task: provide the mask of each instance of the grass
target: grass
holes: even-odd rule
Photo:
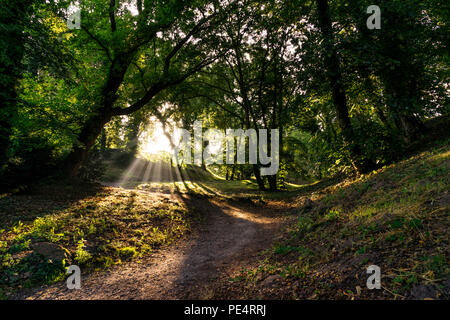
[[[138,176],[131,175],[126,185],[130,190],[88,184],[82,185],[47,183],[25,193],[0,195],[0,298],[8,298],[15,290],[63,280],[66,276],[65,271],[69,264],[77,264],[89,270],[104,269],[127,260],[139,259],[161,246],[170,243],[188,231],[193,212],[186,204],[171,197],[171,193],[198,194],[206,196],[261,201],[290,213],[293,221],[282,237],[263,253],[262,261],[254,268],[242,270],[228,285],[236,286],[245,298],[262,297],[291,299],[304,298],[329,298],[342,299],[365,298],[404,298],[409,296],[414,286],[423,285],[437,288],[437,298],[444,295],[445,283],[449,278],[449,183],[450,151],[446,141],[439,146],[363,176],[344,180],[332,179],[301,186],[288,184],[288,190],[283,192],[259,192],[253,180],[227,181],[195,167],[186,168],[183,173],[186,180],[173,182],[165,181],[143,183]],[[380,266],[383,275],[381,292],[365,290],[366,268],[372,264]],[[43,242],[58,245],[66,258],[57,260],[46,257],[36,252],[35,245]],[[262,288],[260,282],[269,275],[280,275],[283,281],[281,286],[274,288]],[[119,171],[113,168],[106,172],[111,182],[119,180]]]
[[[239,276],[240,281],[232,283],[241,287],[245,298],[260,297],[263,291],[265,297],[279,299],[315,298],[350,299],[359,298],[384,299],[412,297],[410,292],[414,286],[421,285],[436,289],[436,298],[445,297],[444,283],[450,279],[448,230],[450,226],[449,212],[450,206],[449,184],[450,154],[448,143],[355,179],[349,179],[295,198],[294,222],[288,227],[282,239],[274,243],[273,247],[264,253],[261,263],[256,268],[242,271]],[[381,267],[383,291],[368,290],[365,285],[367,278],[365,270],[371,263]],[[272,289],[262,287],[259,281],[272,274],[280,274],[285,280],[279,287]],[[307,199],[313,200],[313,206],[303,206]]]
[[[268,199],[283,199],[291,197],[300,191],[305,191],[314,186],[314,184],[302,186],[288,183],[286,185],[287,190],[278,192],[262,192],[258,190],[258,186],[255,179],[243,180],[235,180],[229,181],[217,175],[208,168],[206,171],[196,166],[190,165],[184,165],[180,172],[168,162],[154,162],[135,158],[123,164],[112,161],[105,161],[105,172],[103,178],[104,182],[111,184],[119,185],[124,188],[171,193],[185,193],[224,198],[265,200]],[[149,176],[150,181],[143,181],[144,172],[148,171],[155,176]]]
[[[66,276],[65,272],[68,264],[76,264],[88,270],[102,269],[126,260],[137,259],[168,243],[181,236],[189,230],[190,213],[184,203],[164,195],[156,195],[140,190],[131,191],[115,188],[86,185],[81,186],[54,185],[44,186],[30,194],[3,195],[0,199],[0,270],[0,286],[3,297],[18,289],[63,280]],[[64,250],[66,258],[59,261],[53,261],[35,252],[34,244],[43,242],[56,244]]]

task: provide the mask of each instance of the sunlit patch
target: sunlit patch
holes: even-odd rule
[[[142,188],[148,190],[158,189],[159,191],[166,189],[172,192],[173,186],[168,186],[176,181],[181,181],[181,175],[178,168],[173,165],[171,160],[173,151],[171,145],[176,142],[177,133],[168,136],[169,132],[165,134],[163,124],[153,117],[150,120],[150,124],[145,131],[140,134],[138,144],[138,154],[121,176],[115,183],[115,185],[126,188],[135,188],[141,185],[146,186]],[[169,141],[171,137],[174,141]]]
[[[157,122],[153,130],[144,132],[141,136],[139,142],[139,154],[145,158],[149,158],[153,155],[164,153],[172,154],[172,149],[170,141],[164,132],[162,124],[159,122]]]

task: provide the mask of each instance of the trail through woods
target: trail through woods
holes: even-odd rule
[[[176,194],[172,196],[184,201],[189,201],[189,206],[193,206],[206,220],[197,230],[181,239],[172,245],[163,248],[137,262],[130,262],[115,266],[110,269],[83,275],[81,279],[81,289],[68,290],[65,282],[35,289],[21,296],[22,299],[206,299],[214,295],[215,279],[229,275],[234,274],[257,259],[259,252],[270,244],[280,231],[283,222],[283,218],[269,209],[244,202],[227,202],[205,198],[184,198]]]

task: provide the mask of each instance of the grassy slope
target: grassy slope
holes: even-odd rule
[[[120,185],[121,187],[133,189],[134,188],[150,191],[176,192],[181,193],[193,193],[208,196],[218,196],[224,198],[257,198],[255,199],[267,198],[271,199],[278,198],[285,198],[297,194],[299,189],[304,189],[308,186],[301,186],[293,184],[287,184],[287,191],[266,193],[258,191],[258,187],[255,180],[239,180],[228,181],[209,170],[206,171],[198,167],[192,165],[184,166],[180,173],[175,167],[172,167],[166,162],[162,164],[154,161],[148,161],[141,159],[137,160],[138,165],[135,164],[136,159],[134,157],[132,160],[124,163],[119,163],[109,160],[105,162],[106,166],[102,180],[107,184]],[[148,177],[150,181],[144,181],[145,172],[150,173]]]
[[[217,293],[218,297],[249,298],[282,298],[286,299],[325,298],[341,299],[366,298],[378,299],[407,298],[448,298],[450,284],[448,255],[450,250],[448,232],[450,223],[449,214],[450,203],[449,184],[450,149],[446,142],[444,146],[438,147],[354,180],[347,180],[304,196],[297,197],[294,204],[295,222],[285,231],[285,236],[264,253],[261,263],[253,269],[245,270],[222,283],[223,289]],[[366,268],[371,264],[379,265],[382,275],[382,290],[368,290],[366,286],[367,277]],[[278,275],[271,278],[276,282],[269,285],[264,280],[270,275]]]

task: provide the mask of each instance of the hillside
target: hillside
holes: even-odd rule
[[[1,265],[0,292],[3,298],[10,298],[24,290],[33,299],[35,290],[40,290],[42,298],[69,297],[64,283],[66,266],[71,263],[79,264],[88,275],[88,283],[82,297],[118,298],[116,291],[122,292],[121,285],[102,290],[106,278],[128,282],[127,292],[120,295],[125,298],[289,299],[449,299],[449,243],[448,236],[450,204],[449,185],[450,147],[447,141],[441,141],[429,149],[404,160],[359,177],[330,179],[303,186],[291,185],[283,192],[256,192],[254,180],[226,181],[198,168],[190,167],[183,170],[184,181],[141,181],[140,175],[126,179],[126,188],[47,180],[23,192],[2,195],[0,201],[2,229],[0,233]],[[155,283],[164,278],[169,284],[182,274],[191,279],[175,289],[165,286],[164,296],[149,289],[146,295],[135,296],[135,287],[147,280],[140,277],[141,272],[154,278]],[[382,269],[382,290],[366,289],[367,267],[374,264]],[[120,170],[109,168],[108,172]],[[214,247],[214,254],[208,249]]]
[[[449,183],[450,151],[448,143],[355,179],[349,179],[311,193],[294,198],[290,211],[293,221],[278,240],[266,250],[258,263],[227,278],[222,280],[221,287],[216,293],[215,298],[282,299],[421,299],[425,298],[448,299],[450,293],[449,242],[448,238],[450,205]],[[366,285],[367,277],[366,268],[373,264],[381,267],[382,279],[382,290],[367,290]]]

